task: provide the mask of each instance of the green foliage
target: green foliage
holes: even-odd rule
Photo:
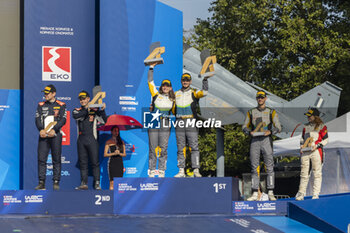
[[[350,1],[344,0],[334,1],[326,0],[322,1],[318,0],[216,0],[211,3],[210,11],[213,15],[205,20],[198,19],[193,32],[183,40],[200,50],[208,47],[217,57],[218,63],[243,80],[251,82],[266,89],[283,98],[290,100],[302,94],[312,88],[324,82],[329,81],[343,88],[339,108],[338,115],[345,113],[350,110]],[[240,127],[236,125],[225,126],[225,165],[228,172],[235,175],[244,172],[249,172],[249,159],[248,155],[249,145],[249,140],[242,132]],[[216,167],[216,139],[215,130],[201,132],[200,143],[202,170],[206,172],[214,172]]]
[[[194,33],[185,41],[201,50],[208,47],[218,58],[218,63],[245,81],[250,81],[288,100],[292,99],[327,80],[343,88],[347,91],[349,82],[345,77],[349,77],[350,50],[350,34],[348,30],[350,23],[345,4],[326,4],[327,2],[312,0],[305,1],[298,0],[215,0],[209,10],[212,14],[211,18],[204,20],[198,19],[197,24],[194,28]],[[350,108],[350,101],[345,101],[348,111]]]
[[[225,168],[225,176],[238,176],[245,172],[250,172],[249,153],[249,137],[243,134],[242,130],[240,125],[235,124],[224,126],[225,131],[224,142]],[[217,157],[216,150],[216,129],[201,129],[199,136],[200,149],[201,161],[201,169],[203,174],[215,176],[216,174],[216,161]]]

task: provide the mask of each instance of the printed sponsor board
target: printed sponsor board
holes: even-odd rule
[[[174,178],[114,178],[114,190],[118,190],[115,194],[115,214],[160,214],[203,213],[232,213],[232,178],[206,178],[201,178],[184,179]]]
[[[38,173],[37,152],[39,132],[34,123],[35,111],[39,102],[44,100],[42,90],[51,83],[57,88],[56,96],[58,100],[62,101],[66,104],[67,118],[66,125],[62,129],[62,154],[69,163],[62,164],[60,188],[64,190],[73,189],[80,184],[80,171],[76,165],[78,160],[76,143],[77,139],[77,130],[73,130],[76,126],[76,122],[72,120],[71,111],[80,105],[77,95],[82,90],[92,91],[95,83],[95,5],[95,0],[81,0],[69,1],[53,0],[49,1],[43,0],[26,0],[23,7],[24,11],[24,48],[23,117],[23,164],[23,189],[32,189],[38,184]],[[47,176],[46,181],[47,189],[52,189],[52,179]],[[52,176],[52,164],[49,164],[47,175]],[[50,12],[50,14],[42,14],[42,12]],[[43,17],[35,17],[39,14]],[[92,177],[88,181],[92,183]]]
[[[287,213],[287,202],[285,201],[274,201],[276,202],[268,201],[237,201],[233,202],[233,213],[236,214],[278,214],[278,215]]]
[[[71,47],[62,47],[46,46],[42,46],[42,81],[53,81],[51,82],[59,81],[63,81],[70,82],[72,81],[71,62]]]
[[[0,192],[0,200],[4,204],[0,206],[0,214],[60,214],[113,214],[113,208],[114,198],[113,191],[107,190],[87,190],[83,192],[79,191],[48,191],[50,190],[42,191],[25,190],[11,191],[4,190]]]

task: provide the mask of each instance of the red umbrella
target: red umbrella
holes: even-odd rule
[[[128,130],[140,128],[144,127],[138,122],[138,121],[133,118],[128,116],[122,115],[112,114],[114,115],[109,116],[107,120],[106,124],[98,128],[98,130],[103,131],[110,131],[113,127],[118,126],[119,129],[122,130]]]

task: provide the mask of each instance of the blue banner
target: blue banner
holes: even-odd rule
[[[91,190],[87,191],[40,191],[21,190],[17,191],[0,191],[0,214],[113,214],[113,191],[106,190],[95,191]]]
[[[46,85],[53,84],[57,90],[56,98],[66,103],[68,112],[66,125],[62,129],[63,134],[62,147],[62,164],[61,189],[71,189],[80,183],[80,176],[77,164],[77,148],[76,144],[77,134],[76,125],[71,115],[73,109],[80,106],[77,96],[81,90],[91,91],[95,83],[95,0],[90,0],[25,0],[24,5],[24,90],[23,113],[23,133],[24,143],[23,147],[24,189],[33,189],[38,183],[37,149],[39,134],[34,122],[36,109],[39,102],[43,101],[43,95],[42,91]],[[53,188],[50,184],[52,179],[52,163],[49,155],[47,178],[47,188]]]
[[[0,157],[0,189],[19,189],[20,179],[20,90],[8,90],[0,89],[0,146],[1,150]]]
[[[236,214],[240,214],[244,215],[251,214],[258,215],[265,214],[282,215],[286,215],[287,213],[287,201],[234,201],[233,204],[233,213]]]
[[[114,201],[115,214],[205,214],[232,214],[232,178],[114,178],[114,190],[115,194]]]
[[[143,62],[148,55],[151,43],[159,41],[165,48],[165,53],[161,55],[164,59],[164,64],[155,67],[154,78],[156,85],[159,85],[164,78],[172,81],[174,90],[180,89],[180,79],[182,72],[182,12],[168,6],[155,0],[106,0],[101,2],[100,13],[100,81],[102,88],[106,93],[107,112],[110,114],[114,113],[131,116],[142,123],[142,112],[150,107],[151,97],[147,82],[147,75],[148,69]],[[146,130],[139,129],[120,133],[127,146],[127,155],[124,159],[125,177],[146,177],[148,168],[148,135]],[[173,177],[177,172],[177,153],[175,135],[172,131],[169,141],[166,177]],[[105,186],[108,175],[105,175]],[[110,137],[106,134],[105,138]]]

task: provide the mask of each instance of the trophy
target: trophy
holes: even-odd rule
[[[49,131],[57,124],[57,121],[54,121],[54,116],[50,115],[52,116],[49,116],[45,117],[44,124],[44,130],[48,136]]]
[[[161,56],[165,51],[165,47],[160,47],[160,42],[155,42],[151,44],[150,49],[150,53],[149,55],[144,61],[145,66],[148,66],[155,63],[158,64],[163,64],[164,62],[163,58]]]
[[[99,108],[103,107],[103,104],[102,99],[106,97],[106,93],[104,92],[102,92],[102,90],[101,86],[95,86],[93,89],[93,98],[90,102],[88,106],[91,108]]]
[[[202,68],[199,74],[199,77],[202,78],[207,78],[212,77],[215,73],[214,68],[214,64],[217,62],[216,57],[217,56],[212,56],[210,55],[210,51],[207,49],[206,49],[202,51],[200,55],[201,60]]]
[[[313,139],[309,134],[303,145],[303,148],[300,150],[303,152],[307,152],[312,151],[312,147]]]
[[[260,136],[264,136],[265,134],[264,127],[266,126],[264,122],[262,122],[261,118],[258,118],[257,121],[259,121],[260,119],[260,121],[255,129],[253,130],[252,135],[254,137]]]

